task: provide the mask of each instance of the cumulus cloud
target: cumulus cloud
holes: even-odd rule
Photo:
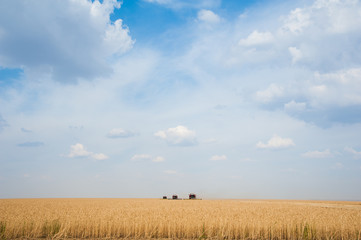
[[[227,156],[225,155],[215,155],[213,156],[208,160],[213,161],[222,161],[227,160]]]
[[[272,83],[267,89],[261,91],[257,91],[256,94],[256,100],[261,102],[266,103],[273,101],[274,99],[282,96],[284,91],[283,87],[281,87],[276,84]]]
[[[354,149],[350,147],[345,147],[344,149],[345,151],[350,153],[352,154],[354,158],[361,158],[361,151],[359,152]]]
[[[135,136],[135,133],[134,133],[130,131],[125,130],[121,128],[115,128],[111,130],[110,130],[108,134],[107,133],[107,137],[112,138],[127,138]]]
[[[268,32],[259,32],[256,30],[254,30],[247,38],[239,40],[239,45],[247,47],[251,47],[254,46],[267,44],[271,43],[274,39],[272,33]]]
[[[169,145],[180,146],[189,146],[196,145],[197,143],[196,135],[194,131],[188,129],[187,127],[183,126],[178,126],[174,128],[167,128],[169,129],[163,131],[159,131],[154,134],[155,136],[165,140]]]
[[[68,157],[72,158],[77,157],[87,157],[91,155],[92,153],[87,151],[82,144],[78,143],[74,145],[71,145],[71,150],[69,154],[68,153]]]
[[[157,162],[161,162],[165,161],[165,158],[161,156],[152,157],[151,155],[147,154],[138,154],[134,155],[131,159],[131,161],[144,161],[144,160],[148,161]]]
[[[290,147],[295,146],[295,144],[291,138],[283,138],[277,135],[275,135],[270,139],[269,139],[267,143],[259,142],[258,142],[256,146],[257,148],[266,149],[281,149]]]
[[[331,150],[327,149],[323,151],[309,151],[303,154],[302,155],[307,158],[330,158],[334,156],[330,151]]]
[[[39,147],[44,145],[44,143],[42,142],[36,141],[34,142],[26,142],[18,144],[17,146],[22,147]]]
[[[118,19],[113,24],[109,17],[113,10],[120,7],[120,3],[115,0],[108,0],[103,2],[82,0],[77,1],[69,0],[56,0],[51,2],[45,1],[29,0],[27,1],[11,1],[3,2],[0,11],[0,27],[2,34],[0,40],[0,66],[8,68],[21,68],[25,70],[25,74],[30,76],[49,76],[61,82],[73,82],[79,79],[91,79],[96,77],[109,75],[111,69],[107,61],[109,57],[121,54],[129,50],[134,42],[129,35],[129,29],[122,24],[122,20]]]
[[[91,158],[95,160],[105,160],[109,158],[108,156],[102,153],[95,153],[87,151],[83,145],[83,144],[78,143],[74,145],[71,145],[70,149],[70,153],[67,156],[70,158],[82,158],[87,157]]]
[[[343,1],[317,0],[312,5],[301,8],[297,8],[290,12],[288,16],[284,18],[284,23],[280,30],[280,37],[287,39],[294,43],[293,50],[300,49],[298,46],[302,45],[302,65],[315,69],[329,70],[334,69],[339,69],[346,65],[340,63],[360,62],[360,58],[354,54],[353,46],[357,46],[360,37],[359,32],[361,22],[355,20],[361,18],[361,6],[359,1],[348,0]],[[292,51],[298,55],[297,51]],[[347,38],[341,37],[347,35]]]
[[[213,12],[209,10],[208,10],[203,9],[198,12],[198,19],[203,22],[211,24],[215,24],[220,22],[220,17],[216,14]]]

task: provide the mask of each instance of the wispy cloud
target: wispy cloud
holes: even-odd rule
[[[256,92],[256,100],[261,102],[266,103],[270,102],[277,98],[282,96],[284,91],[283,87],[278,86],[278,85],[273,83],[265,90],[261,90]]]
[[[112,138],[127,138],[132,137],[136,135],[134,132],[128,131],[121,128],[115,128],[111,130],[110,130],[107,135],[107,137]]]
[[[208,160],[213,161],[222,161],[227,160],[227,156],[225,155],[215,155],[213,156]]]
[[[173,170],[166,170],[163,172],[170,175],[174,175],[177,174],[177,171]]]
[[[277,135],[275,135],[270,139],[269,139],[267,143],[259,142],[256,144],[257,148],[266,149],[282,149],[290,147],[295,146],[295,144],[291,138],[283,138]]]
[[[32,131],[25,128],[21,128],[21,132],[26,133],[32,133]]]
[[[165,160],[165,158],[161,156],[152,157],[154,156],[147,154],[137,154],[135,155],[131,158],[131,161],[145,161],[143,160],[155,162],[157,163],[166,161]]]
[[[346,147],[343,149],[347,152],[352,154],[354,158],[361,158],[361,151],[359,152],[354,149],[350,147]]]
[[[239,40],[239,45],[248,47],[260,45],[263,45],[271,43],[274,39],[272,33],[268,32],[260,32],[256,30],[255,29],[247,38]]]
[[[333,155],[329,149],[327,149],[323,151],[316,151],[318,150],[313,151],[309,151],[303,154],[302,155],[307,158],[330,158],[334,157],[334,153]]]
[[[342,163],[338,162],[334,164],[331,168],[336,169],[343,169],[344,167],[344,165]]]
[[[289,102],[284,104],[284,108],[286,112],[295,113],[304,111],[306,108],[306,103],[304,102],[297,102],[293,100]]]

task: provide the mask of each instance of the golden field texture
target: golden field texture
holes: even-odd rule
[[[259,200],[172,200],[150,199],[0,199],[0,239],[10,239],[19,238],[23,239],[46,238],[95,238],[112,239],[117,238],[140,239],[149,239],[153,238],[170,239],[356,239],[361,240],[361,202],[334,202]]]

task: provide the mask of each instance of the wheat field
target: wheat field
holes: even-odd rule
[[[34,239],[38,238],[59,239],[69,238],[110,239],[207,239],[349,239],[361,239],[361,202],[340,202],[265,200],[172,200],[150,199],[0,199],[0,239]]]

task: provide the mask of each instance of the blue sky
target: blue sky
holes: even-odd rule
[[[361,200],[361,60],[361,2],[356,0],[241,1],[211,0],[154,0],[118,1],[57,0],[53,1],[18,0],[1,2],[0,19],[0,198],[51,197],[159,197],[176,193],[182,198],[192,191],[204,198],[249,198]]]

